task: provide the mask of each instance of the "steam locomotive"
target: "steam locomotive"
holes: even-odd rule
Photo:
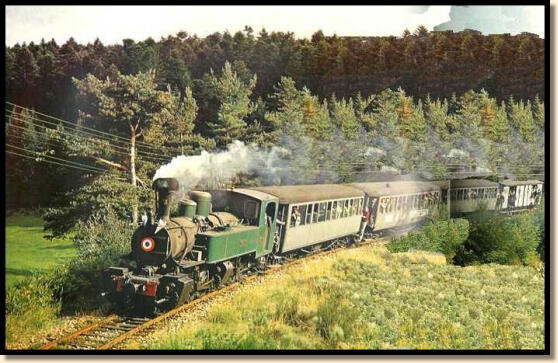
[[[172,178],[160,178],[153,182],[157,207],[155,217],[149,210],[144,214],[141,223],[132,236],[127,265],[107,268],[103,274],[104,295],[118,305],[131,306],[150,314],[164,311],[185,303],[199,295],[235,280],[247,272],[265,268],[269,264],[315,250],[358,242],[366,235],[418,224],[437,206],[445,206],[452,216],[473,212],[481,207],[508,213],[532,209],[541,202],[543,184],[539,180],[494,182],[480,179],[429,182],[417,181],[399,181],[339,184],[275,186],[190,192],[186,198],[180,196],[178,180]]]

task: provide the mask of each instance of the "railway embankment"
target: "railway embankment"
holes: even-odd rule
[[[417,251],[391,254],[383,244],[376,245],[347,249],[286,268],[279,273],[247,283],[233,293],[225,294],[192,312],[187,312],[163,325],[152,333],[128,342],[125,348],[134,349],[419,349],[542,349],[544,342],[544,279],[539,270],[530,266],[512,266],[491,264],[463,267],[447,264],[443,254]]]

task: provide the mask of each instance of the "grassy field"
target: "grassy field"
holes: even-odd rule
[[[34,272],[42,272],[47,271],[56,265],[68,260],[75,256],[75,251],[71,239],[54,239],[51,241],[44,238],[43,227],[43,222],[41,218],[36,216],[10,216],[6,218],[6,245],[5,249],[6,257],[6,283],[8,287],[30,275]]]
[[[245,289],[225,303],[209,308],[208,317],[156,333],[143,348],[162,349],[542,349],[544,345],[544,278],[535,268],[520,266],[484,265],[465,268],[446,264],[444,256],[422,252],[404,253],[389,253],[385,247],[373,246],[345,250],[335,254],[286,269],[280,279]]]

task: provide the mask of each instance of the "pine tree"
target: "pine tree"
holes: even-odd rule
[[[80,123],[89,127],[96,126],[101,126],[115,135],[129,138],[129,153],[125,159],[122,154],[111,153],[110,148],[104,147],[97,141],[86,143],[81,142],[74,145],[80,153],[94,158],[97,162],[126,171],[129,176],[131,185],[136,187],[138,182],[145,184],[137,175],[137,141],[147,134],[153,138],[154,129],[167,128],[169,124],[191,131],[191,120],[184,120],[183,116],[188,114],[178,101],[178,95],[174,95],[171,91],[159,91],[155,82],[155,71],[133,75],[123,75],[115,70],[112,75],[103,81],[90,74],[82,80],[73,79],[85,106],[85,111],[80,111]],[[137,222],[138,206],[136,203],[133,207],[133,221]]]
[[[255,74],[248,83],[243,82],[232,68],[230,62],[226,62],[219,77],[212,73],[206,76],[205,81],[205,87],[208,89],[206,93],[215,100],[218,107],[218,111],[207,124],[219,147],[223,147],[232,141],[238,139],[242,140],[245,133],[246,124],[245,119],[255,108],[250,99],[257,80]]]
[[[345,137],[350,140],[354,140],[358,137],[361,132],[361,127],[355,113],[355,109],[353,101],[350,97],[347,102],[344,98],[338,101],[332,98],[330,102],[332,107],[331,116],[333,124],[339,128],[342,132]]]

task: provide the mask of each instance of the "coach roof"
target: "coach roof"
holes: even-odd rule
[[[317,184],[315,185],[297,185],[275,186],[258,187],[248,188],[254,190],[270,194],[279,198],[281,204],[285,204],[302,203],[316,201],[335,199],[360,197],[365,196],[363,192],[353,187],[347,185],[331,184]]]
[[[498,187],[498,183],[492,181],[481,179],[462,179],[458,180],[452,180],[451,183],[450,187],[453,188],[490,188],[490,187],[494,188]]]
[[[543,182],[538,180],[525,180],[521,181],[515,180],[504,180],[500,182],[502,183],[501,184],[508,186],[527,185],[532,185],[543,184]]]
[[[433,183],[421,181],[392,181],[388,182],[357,183],[346,184],[364,191],[367,194],[371,196],[398,195],[435,191],[439,191],[440,187]]]

